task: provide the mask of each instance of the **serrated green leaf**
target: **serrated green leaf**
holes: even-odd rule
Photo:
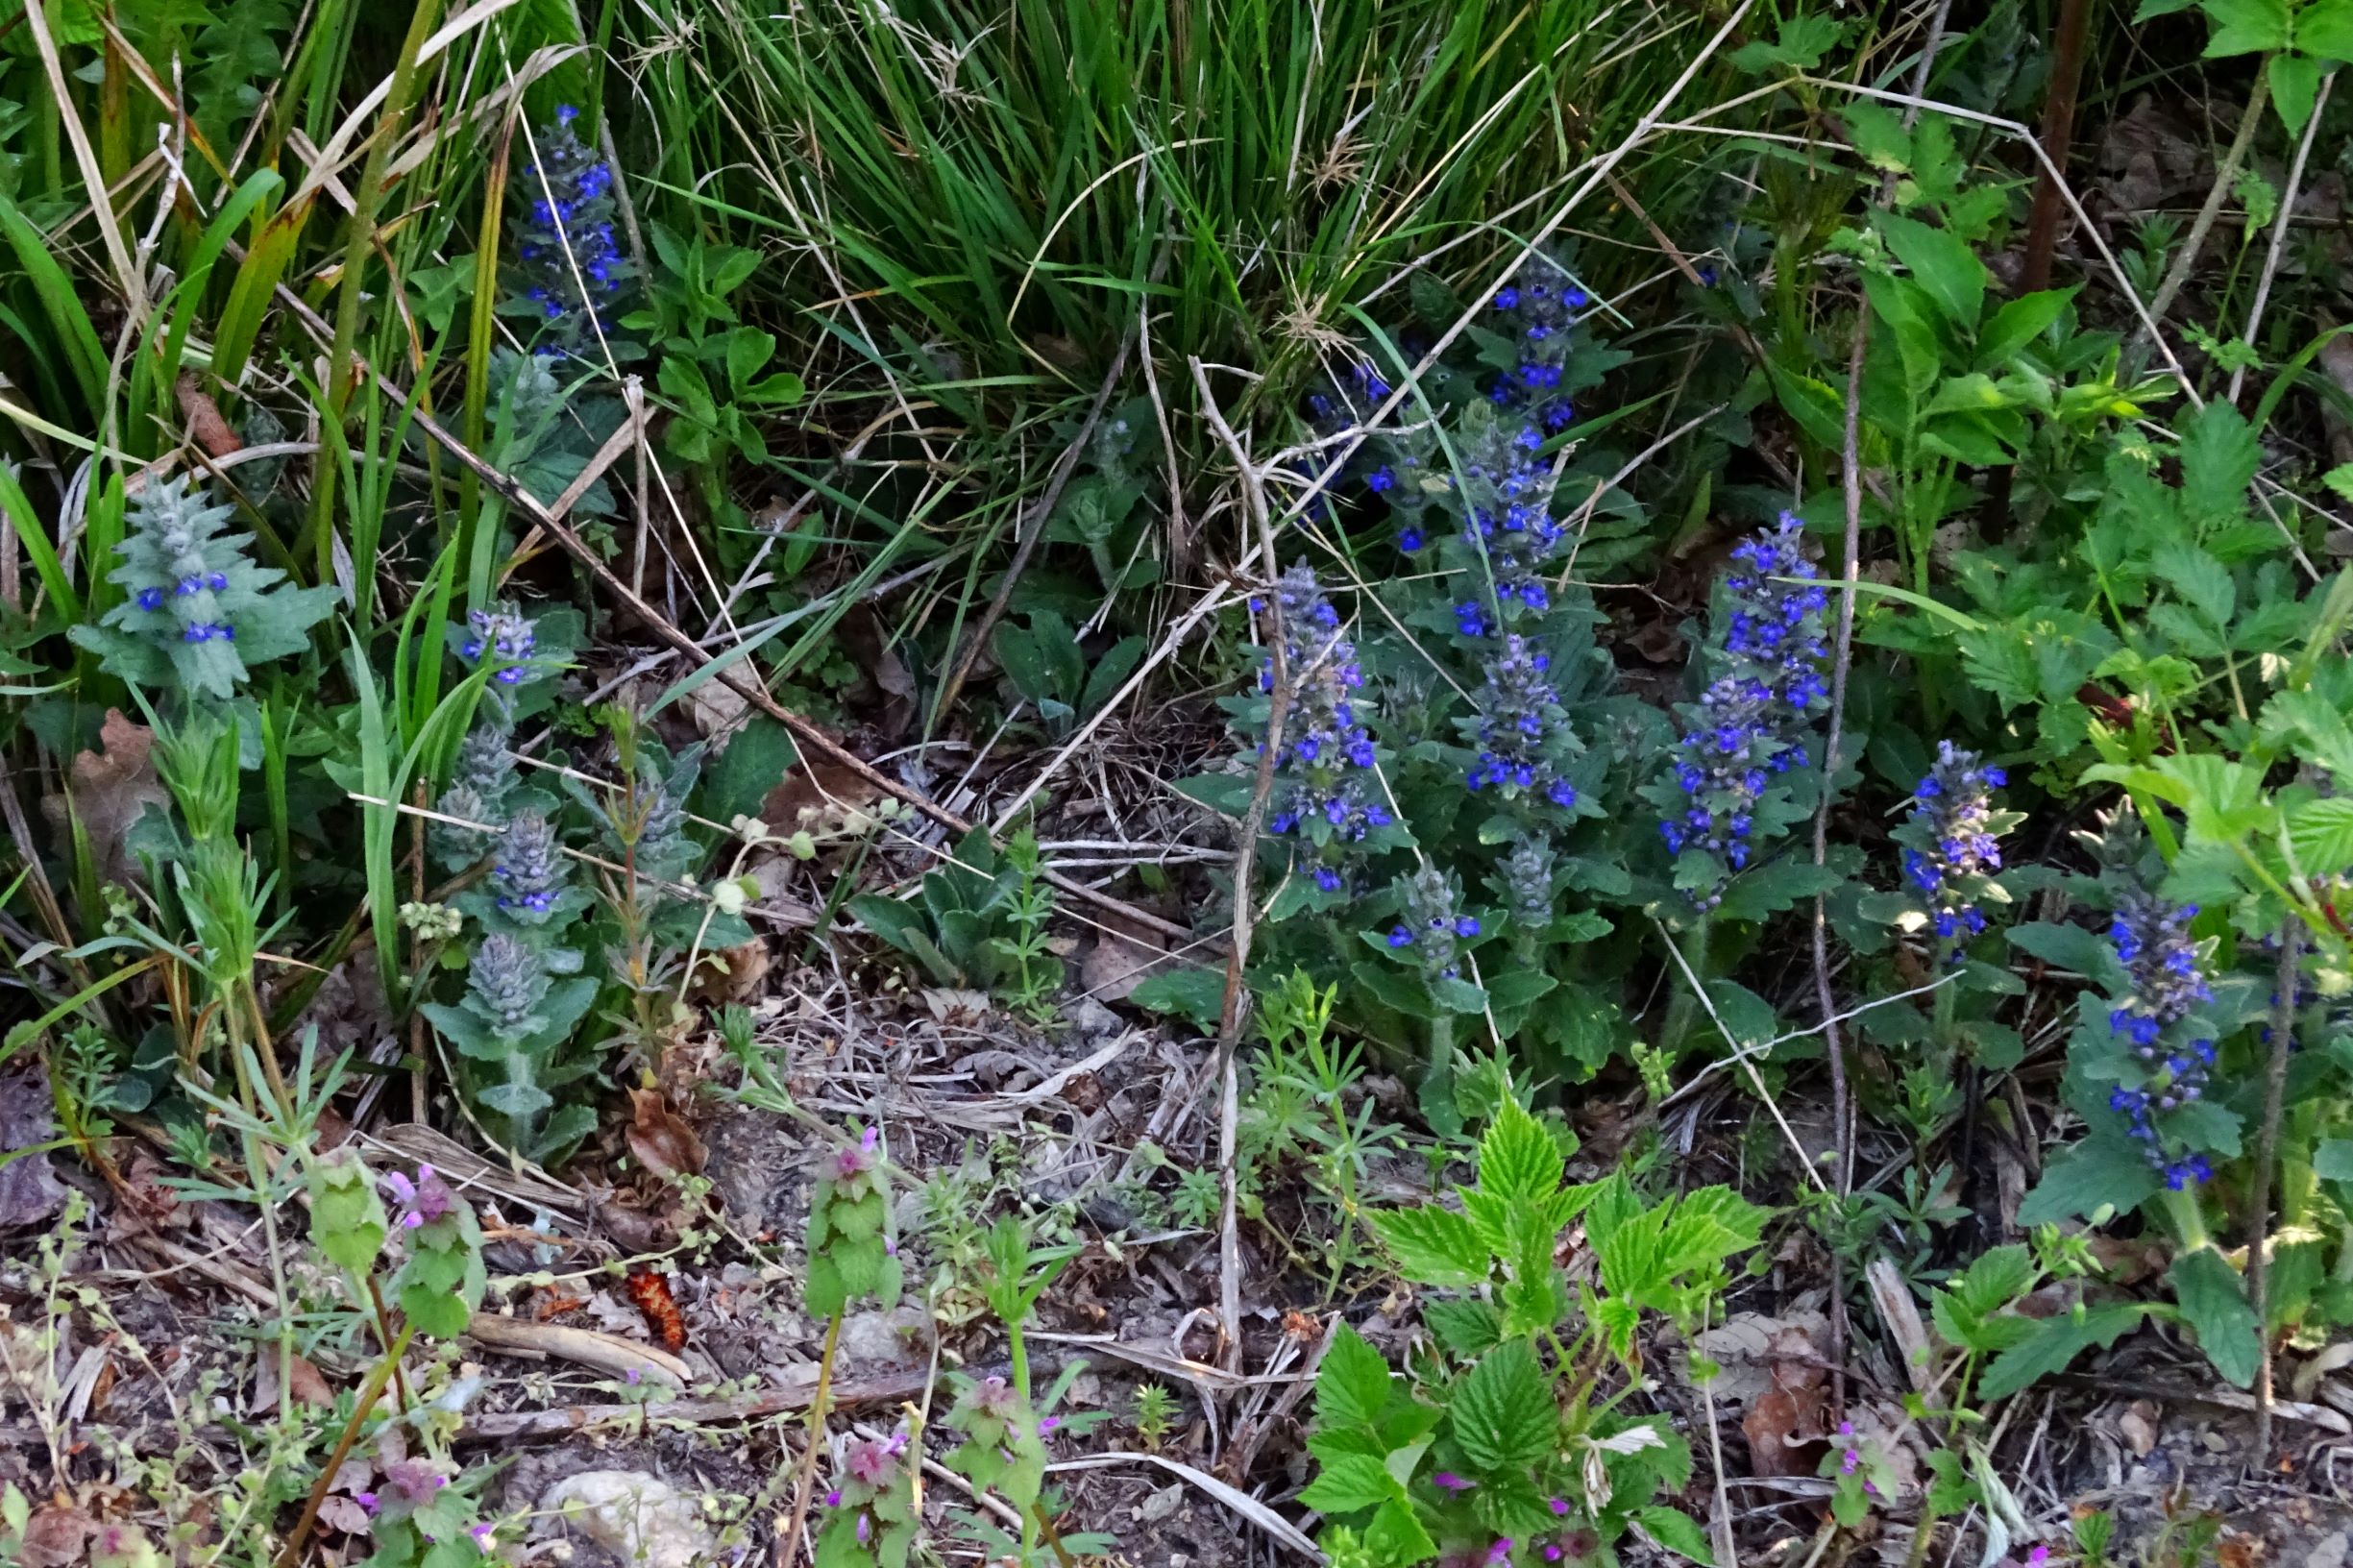
[[[1404,1498],[1404,1488],[1378,1459],[1365,1456],[1343,1456],[1325,1463],[1316,1478],[1299,1494],[1302,1505],[1329,1514],[1377,1507],[1387,1501]]]
[[[1383,1356],[1351,1327],[1341,1325],[1317,1372],[1315,1390],[1318,1421],[1325,1428],[1369,1427],[1378,1420],[1390,1399],[1392,1377]]]
[[[2294,40],[2297,51],[2305,55],[2337,61],[2353,61],[2353,0],[2313,0],[2294,18]]]
[[[1461,1213],[1430,1204],[1417,1208],[1374,1213],[1368,1217],[1372,1230],[1389,1253],[1403,1276],[1416,1284],[1466,1287],[1485,1283],[1491,1266],[1491,1253],[1470,1219]]]
[[[1647,1505],[1634,1509],[1633,1521],[1661,1547],[1692,1561],[1713,1565],[1717,1559],[1702,1527],[1688,1515],[1678,1509],[1662,1506]]]
[[[1559,1189],[1564,1162],[1558,1145],[1540,1121],[1514,1101],[1507,1100],[1479,1142],[1478,1182],[1483,1194],[1510,1203],[1541,1203]]]
[[[2187,417],[2181,429],[2182,502],[2186,520],[2198,527],[2239,517],[2244,511],[2246,491],[2261,464],[2262,453],[2256,430],[2230,402],[2218,399]]]
[[[2151,557],[2152,568],[2199,617],[2218,631],[2229,625],[2236,606],[2236,586],[2227,568],[2206,551],[2194,546],[2176,542],[2160,547]]]
[[[2021,1390],[2045,1376],[2063,1370],[2083,1351],[2096,1346],[2104,1348],[2137,1326],[2148,1308],[2143,1303],[2121,1303],[2044,1320],[2026,1339],[1995,1359],[1988,1367],[1977,1395],[1988,1403]]]
[[[2290,38],[2290,15],[2288,0],[2200,0],[2213,30],[2203,57],[2211,60],[2244,54],[2286,49]]]
[[[1544,1460],[1557,1445],[1559,1429],[1558,1413],[1553,1402],[1551,1383],[1525,1343],[1511,1339],[1489,1352],[1458,1384],[1447,1409],[1451,1429],[1466,1458],[1482,1472],[1495,1477],[1529,1468]]]
[[[2353,798],[2331,796],[2306,801],[2289,813],[2285,821],[2299,871],[2311,876],[2333,876],[2353,866]]]
[[[2096,1214],[2104,1206],[2120,1213],[2129,1213],[2157,1192],[2162,1184],[2137,1145],[2120,1135],[2096,1134],[2058,1153],[2047,1163],[2043,1178],[2020,1205],[2019,1224],[2029,1227]]]

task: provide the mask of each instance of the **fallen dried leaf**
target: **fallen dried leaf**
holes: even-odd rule
[[[2128,1406],[2119,1418],[2119,1428],[2126,1443],[2136,1458],[2145,1458],[2154,1448],[2159,1437],[2157,1407],[2151,1402],[2143,1399]]]
[[[54,1172],[47,1152],[26,1152],[0,1164],[0,1230],[45,1223],[61,1212],[68,1193]],[[57,1137],[52,1094],[44,1073],[29,1069],[0,1078],[0,1151],[30,1151]]]
[[[153,731],[127,720],[119,710],[109,709],[100,728],[101,750],[80,752],[69,765],[67,796],[43,797],[41,810],[62,842],[70,838],[70,820],[77,817],[95,859],[100,879],[128,885],[137,877],[137,866],[127,845],[128,835],[150,804],[167,811],[170,797],[157,776],[152,760]]]
[[[702,1142],[690,1126],[670,1108],[659,1090],[640,1089],[631,1090],[632,1117],[626,1136],[631,1152],[647,1169],[670,1180],[701,1173],[708,1154]]]
[[[26,1568],[70,1568],[81,1561],[88,1538],[97,1531],[97,1525],[82,1508],[53,1504],[33,1514],[25,1526],[16,1560]]]
[[[242,450],[244,443],[223,415],[213,398],[203,389],[202,381],[194,371],[184,371],[177,379],[174,389],[178,404],[189,423],[189,433],[209,455],[218,458]]]

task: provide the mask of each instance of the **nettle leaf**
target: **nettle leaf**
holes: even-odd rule
[[[2178,1257],[2168,1273],[2182,1315],[2196,1334],[2200,1345],[2218,1373],[2241,1389],[2252,1385],[2261,1354],[2256,1319],[2239,1273],[2210,1244]]]
[[[2353,0],[2315,0],[2296,16],[2294,23],[2295,45],[2301,54],[2333,61],[2353,61]]]
[[[1513,1339],[1489,1352],[1458,1385],[1447,1409],[1451,1428],[1468,1461],[1490,1477],[1529,1468],[1548,1458],[1557,1443],[1560,1418],[1553,1400],[1551,1382],[1526,1344]]]
[[[2316,106],[2318,86],[2322,71],[2321,61],[2305,54],[2282,52],[2272,56],[2267,66],[2267,75],[2275,110],[2290,133],[2300,133],[2310,119]]]
[[[1507,1100],[1479,1142],[1478,1182],[1482,1193],[1512,1203],[1540,1203],[1559,1189],[1564,1164],[1561,1150],[1544,1125],[1514,1100]]]
[[[2203,58],[2218,59],[2243,54],[2284,50],[2290,42],[2290,12],[2288,0],[2200,0],[2213,30]]]
[[[1376,1422],[1388,1403],[1392,1387],[1391,1375],[1383,1356],[1351,1327],[1342,1324],[1318,1370],[1315,1386],[1317,1418],[1324,1427],[1368,1427]]]
[[[1649,1505],[1634,1509],[1633,1522],[1663,1548],[1695,1562],[1713,1565],[1717,1559],[1702,1527],[1688,1515],[1678,1509],[1664,1506]]]
[[[1368,1216],[1371,1228],[1394,1260],[1402,1275],[1414,1283],[1445,1286],[1470,1287],[1486,1282],[1490,1268],[1491,1253],[1471,1220],[1463,1214],[1432,1204],[1415,1208],[1375,1213]]]
[[[2188,417],[2181,431],[2182,497],[2186,520],[2196,526],[2237,518],[2244,511],[2246,491],[2261,465],[2262,455],[2257,433],[2243,414],[2227,401],[2217,399]]]

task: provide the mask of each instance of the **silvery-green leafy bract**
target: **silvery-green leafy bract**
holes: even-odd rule
[[[208,505],[193,480],[176,478],[151,480],[128,505],[125,538],[115,549],[123,563],[108,575],[126,596],[96,626],[77,625],[69,633],[77,644],[100,654],[105,671],[150,690],[176,687],[191,695],[228,700],[248,681],[252,666],[306,650],[310,628],[329,614],[336,599],[334,588],[281,588],[284,573],[248,560],[253,535],[227,528],[233,507]]]
[[[1432,1288],[1423,1312],[1442,1355],[1399,1377],[1373,1345],[1343,1328],[1316,1378],[1315,1478],[1300,1498],[1333,1521],[1321,1543],[1336,1561],[1384,1568],[1432,1561],[1500,1564],[1600,1559],[1630,1527],[1694,1560],[1710,1560],[1703,1531],[1686,1513],[1653,1500],[1688,1480],[1692,1455],[1663,1417],[1622,1415],[1599,1370],[1615,1365],[1620,1379],[1636,1376],[1635,1335],[1645,1312],[1691,1325],[1725,1285],[1728,1261],[1757,1244],[1767,1213],[1720,1186],[1647,1202],[1623,1173],[1583,1187],[1563,1184],[1565,1128],[1540,1120],[1507,1093],[1480,1141],[1477,1182],[1446,1202],[1373,1214],[1372,1226],[1404,1279]],[[1555,1257],[1563,1232],[1581,1218],[1595,1267],[1574,1289]]]

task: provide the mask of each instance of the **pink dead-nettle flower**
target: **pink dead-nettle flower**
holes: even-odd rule
[[[1571,1506],[1564,1497],[1555,1497],[1549,1500],[1549,1506],[1553,1513],[1558,1517],[1565,1517],[1571,1510]]]
[[[823,1500],[824,1506],[828,1507],[837,1507],[841,1506],[843,1494],[839,1488],[829,1489]]]
[[[1432,1477],[1434,1485],[1451,1494],[1458,1494],[1473,1488],[1476,1483],[1452,1472],[1440,1471]]]
[[[455,1209],[455,1199],[429,1164],[420,1164],[414,1180],[397,1171],[387,1173],[382,1180],[400,1206],[396,1218],[400,1228],[413,1230],[445,1216]]]
[[[1491,1565],[1505,1563],[1508,1558],[1514,1547],[1514,1541],[1507,1536],[1496,1540],[1489,1548],[1486,1555],[1486,1562]]]
[[[867,1486],[879,1488],[887,1483],[895,1473],[899,1455],[891,1441],[880,1439],[862,1439],[850,1445],[846,1459],[846,1467],[854,1480]]]

